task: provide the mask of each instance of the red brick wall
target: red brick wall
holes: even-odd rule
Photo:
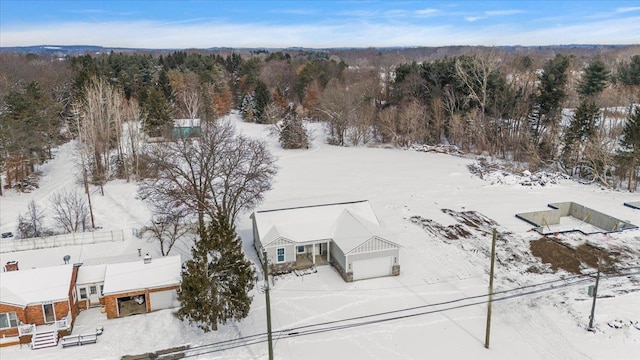
[[[63,301],[65,302],[60,302],[54,303],[54,308],[55,316],[56,320],[61,320],[62,318],[67,316],[70,310],[69,303],[68,301]]]
[[[163,291],[174,289],[178,289],[180,288],[177,284],[176,286],[172,286],[154,289],[151,289],[129,292],[111,295],[106,295],[104,299],[106,310],[107,318],[110,319],[118,317],[117,299],[124,297],[140,295],[145,295],[145,299],[146,311],[150,313],[151,309],[150,306],[149,293]]]
[[[13,306],[9,305],[0,303],[0,313],[6,313],[14,311],[21,322],[25,323],[26,318],[25,317],[25,313],[23,307]],[[0,330],[0,336],[18,336],[18,331],[17,326],[16,328],[12,328]]]
[[[68,295],[72,319],[71,320],[71,327],[72,329],[74,324],[77,316],[80,310],[79,303],[78,305],[79,297],[79,292],[77,294],[76,283],[78,272],[80,265],[74,265]],[[73,292],[76,291],[76,302],[73,301]]]

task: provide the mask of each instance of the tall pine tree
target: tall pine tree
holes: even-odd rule
[[[616,159],[619,167],[626,170],[624,172],[629,173],[628,191],[635,191],[637,187],[637,179],[638,167],[640,164],[640,106],[635,106],[633,111],[625,124],[623,131],[623,135],[620,142],[620,148]]]
[[[248,315],[252,298],[249,294],[254,285],[254,272],[250,262],[243,256],[241,240],[237,235],[234,227],[222,213],[218,214],[207,227],[199,231],[199,239],[192,249],[192,259],[187,261],[182,276],[181,291],[178,296],[181,306],[176,315],[180,318],[196,324],[200,328],[206,332],[217,329],[218,324],[223,324],[230,320],[241,320]]]
[[[586,97],[594,96],[602,92],[608,83],[610,73],[606,68],[604,63],[600,60],[593,60],[585,69],[578,87],[578,92],[581,96]]]

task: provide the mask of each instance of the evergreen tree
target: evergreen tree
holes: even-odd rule
[[[244,120],[250,122],[254,122],[256,117],[256,112],[255,97],[253,92],[247,93],[242,97],[240,108],[240,112]]]
[[[270,104],[272,101],[271,95],[265,84],[261,81],[258,81],[254,92],[255,108],[254,120],[259,123],[264,123],[266,122],[263,117],[264,111],[268,104]]]
[[[166,130],[172,126],[171,122],[173,117],[168,101],[164,96],[162,90],[155,87],[152,87],[149,92],[143,105],[143,109],[145,110],[147,119],[145,131],[151,136],[161,136]]]
[[[624,169],[630,174],[629,179],[629,184],[628,189],[635,191],[637,178],[637,168],[640,163],[640,106],[635,106],[633,111],[625,124],[623,131],[623,135],[620,142],[620,149],[616,158],[619,167]]]
[[[587,101],[583,101],[576,109],[569,126],[565,131],[564,135],[563,162],[565,166],[570,168],[578,162],[582,154],[582,144],[588,141],[596,132],[601,115],[600,109],[595,102]]]
[[[567,83],[567,70],[571,60],[565,55],[558,54],[554,59],[547,61],[543,67],[543,72],[539,77],[538,94],[535,100],[534,112],[531,117],[531,126],[536,142],[537,143],[544,128],[548,126],[553,128],[559,123],[561,111],[563,103],[567,96],[565,88]]]
[[[192,249],[192,259],[186,262],[182,277],[181,290],[178,295],[181,306],[176,315],[181,319],[193,323],[206,332],[217,329],[218,324],[223,324],[230,320],[241,320],[248,315],[252,298],[249,294],[254,285],[254,272],[250,262],[246,259],[242,251],[242,244],[233,227],[223,213],[219,211],[208,227],[199,229],[199,239]]]
[[[581,96],[588,97],[596,95],[603,91],[607,84],[609,76],[609,72],[606,68],[604,63],[600,60],[595,60],[588,65],[585,69],[578,87],[578,92]]]
[[[291,109],[288,114],[283,120],[281,125],[279,125],[279,142],[284,149],[309,149],[309,134],[302,121],[297,115],[293,109]]]

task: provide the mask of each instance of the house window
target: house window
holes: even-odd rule
[[[83,299],[87,299],[87,293],[86,288],[82,287],[84,288],[80,288],[80,298]]]
[[[277,262],[280,263],[285,262],[285,248],[277,248]]]
[[[97,288],[94,284],[94,286],[91,286],[90,289],[90,294],[93,295],[97,294]]]
[[[16,312],[9,312],[7,313],[1,313],[0,316],[0,329],[6,329],[14,327],[17,327],[18,323]]]
[[[297,248],[297,252],[300,253],[304,253],[305,249],[305,246],[298,246]]]
[[[100,296],[103,296],[103,290],[104,286],[102,285],[100,285]]]

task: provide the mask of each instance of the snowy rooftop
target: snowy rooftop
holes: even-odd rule
[[[103,291],[104,295],[119,293],[136,290],[171,286],[180,284],[181,278],[181,269],[182,265],[181,256],[171,256],[167,257],[153,258],[148,264],[141,260],[134,262],[107,265],[105,275],[105,281]]]
[[[84,265],[79,268],[76,283],[79,284],[88,284],[102,282],[105,280],[106,264],[100,265],[94,265],[84,266]]]
[[[0,303],[24,306],[31,304],[49,301],[56,301],[68,299],[73,270],[73,265],[60,265],[62,266],[46,267],[5,272],[0,273]]]
[[[370,230],[379,229],[379,222],[369,202],[365,200],[350,202],[289,208],[257,211],[254,216],[262,243],[267,244],[275,240],[280,236],[296,242],[304,242],[334,238],[338,225],[348,226],[357,225],[351,230],[344,230],[352,237],[354,230],[359,237],[365,235],[359,230],[366,229]]]
[[[175,119],[173,120],[174,124],[174,127],[182,128],[189,127],[199,127],[201,124],[201,120],[198,118],[194,119]]]

